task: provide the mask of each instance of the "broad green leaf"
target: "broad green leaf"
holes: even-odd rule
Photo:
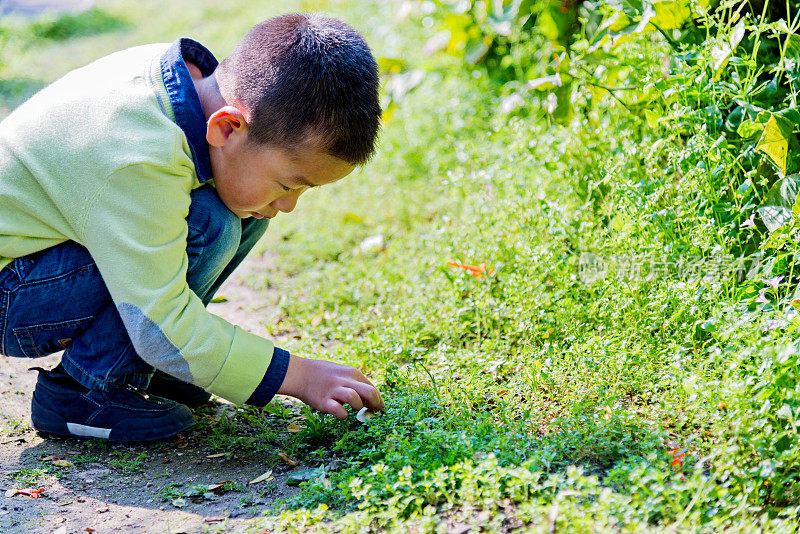
[[[620,11],[615,11],[612,15],[604,20],[595,33],[591,36],[590,45],[587,51],[590,53],[605,45],[606,43],[613,42],[618,31],[628,28],[635,28],[636,26],[626,14]]]
[[[560,124],[565,125],[570,123],[574,115],[574,111],[571,100],[572,92],[572,83],[566,83],[555,90],[550,96],[556,96],[556,104],[554,109],[548,109],[554,121]]]
[[[790,58],[796,58],[800,57],[800,36],[795,34],[791,34],[787,37],[786,46],[786,56]]]
[[[733,52],[743,38],[745,33],[744,20],[741,20],[733,29],[730,36],[722,36],[717,43],[712,49],[711,53],[712,61],[712,65],[715,72],[719,72],[728,62]]]
[[[391,77],[387,83],[385,88],[386,94],[391,96],[392,100],[399,103],[405,96],[410,91],[419,85],[426,78],[426,71],[419,69],[415,69],[410,71],[397,74]]]
[[[628,26],[632,23],[631,19],[622,11],[614,11],[612,15],[605,20],[598,29],[600,31],[606,30],[610,32],[616,32]]]
[[[729,44],[726,40],[721,40],[711,49],[712,66],[715,71],[719,71],[728,61],[731,55],[732,50]]]
[[[560,74],[553,74],[555,75],[546,76],[538,78],[528,81],[527,85],[530,89],[545,90],[551,90],[557,87],[562,87],[562,79]]]
[[[796,108],[787,108],[773,114],[777,116],[787,120],[794,124],[796,126],[800,126],[800,109]]]
[[[638,23],[634,29],[629,34],[634,35],[644,33],[652,19],[656,16],[656,11],[653,6],[648,4],[645,8]]]
[[[737,23],[732,32],[730,39],[730,43],[731,49],[735,49],[739,44],[742,40],[745,34],[745,25],[744,18]]]
[[[380,57],[377,62],[381,71],[385,73],[396,74],[403,71],[406,67],[406,61],[400,58]]]
[[[795,175],[782,178],[775,183],[770,189],[764,202],[757,210],[768,230],[772,233],[793,219],[793,215],[792,208],[797,198],[797,194],[800,187],[800,175]]]
[[[651,110],[645,110],[645,116],[647,124],[651,128],[656,128],[658,125],[658,119],[660,119],[662,115],[661,114]]]
[[[741,137],[745,139],[752,137],[762,132],[764,128],[763,124],[748,119],[741,122],[738,126],[736,130],[737,134]]]
[[[792,124],[787,120],[777,116],[773,115],[766,124],[760,140],[755,149],[767,156],[773,165],[775,165],[782,174],[787,174],[787,159],[789,155],[790,149],[796,142],[792,129]]]
[[[778,452],[782,452],[790,448],[792,443],[792,439],[787,435],[782,435],[775,443],[775,448]]]
[[[653,2],[652,6],[655,12],[655,16],[650,21],[663,30],[671,30],[680,28],[687,20],[691,15],[691,10],[686,0],[663,0]]]
[[[786,419],[790,419],[793,417],[792,408],[789,404],[784,404],[776,411],[776,416]]]
[[[487,36],[482,40],[470,43],[466,46],[464,58],[467,63],[472,64],[476,64],[483,60],[488,53],[490,48],[491,38]]]

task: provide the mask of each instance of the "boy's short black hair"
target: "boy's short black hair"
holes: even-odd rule
[[[380,125],[379,81],[378,66],[367,44],[359,33],[342,21],[309,14],[289,14],[270,19],[253,27],[240,42],[230,56],[222,61],[215,74],[221,93],[229,104],[242,104],[248,120],[248,139],[256,143],[290,148],[312,142],[330,154],[354,165],[362,164],[371,157]]]

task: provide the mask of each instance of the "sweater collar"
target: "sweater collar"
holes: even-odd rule
[[[161,70],[163,79],[172,107],[177,124],[183,131],[190,147],[198,178],[201,183],[212,178],[209,150],[206,138],[206,124],[201,103],[185,61],[189,61],[197,65],[204,77],[212,74],[219,63],[210,51],[201,44],[189,38],[178,38],[161,57]]]

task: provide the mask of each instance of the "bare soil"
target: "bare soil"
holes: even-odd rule
[[[91,440],[44,438],[30,428],[30,400],[38,373],[27,369],[33,365],[50,368],[59,363],[59,354],[40,359],[28,360],[0,357],[0,522],[0,533],[53,533],[64,534],[89,532],[162,533],[189,533],[215,531],[236,532],[252,527],[252,519],[271,509],[276,500],[290,496],[297,489],[286,484],[287,476],[308,466],[290,466],[278,456],[280,444],[267,445],[259,450],[215,447],[209,437],[221,421],[235,419],[238,408],[220,399],[197,411],[198,428],[180,439],[148,445],[113,445]],[[246,283],[254,272],[262,271],[270,258],[255,256],[246,260],[219,292],[229,300],[210,306],[211,311],[249,330],[266,336],[267,332],[260,320],[269,315],[264,296]],[[22,494],[11,495],[14,489],[43,489],[38,499]],[[282,398],[275,401],[286,406],[288,414],[298,412],[296,401]],[[253,484],[249,483],[271,468],[275,479]],[[227,481],[226,485],[203,495],[203,488]],[[287,426],[283,419],[275,419],[281,429]],[[237,432],[249,430],[237,425]]]

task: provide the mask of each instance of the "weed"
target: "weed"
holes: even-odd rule
[[[179,482],[172,482],[162,488],[160,492],[161,501],[170,502],[175,499],[184,497],[185,493],[182,489],[183,484]]]
[[[30,425],[26,422],[21,420],[13,419],[7,419],[1,430],[4,433],[10,435],[20,434],[31,430]]]
[[[107,465],[112,469],[117,470],[126,475],[133,474],[142,471],[145,462],[147,461],[148,457],[147,453],[143,452],[137,454],[130,451],[113,451]]]
[[[238,410],[234,412],[226,412],[211,424],[208,435],[206,439],[209,446],[214,449],[221,450],[234,450],[252,452],[257,452],[273,448],[277,442],[278,433],[275,425],[279,424],[275,420],[263,417],[258,412],[250,410]]]
[[[80,454],[75,456],[70,460],[76,465],[91,463],[98,463],[102,461],[102,459],[100,456],[88,454]]]
[[[38,467],[36,468],[27,468],[19,470],[13,473],[13,477],[15,484],[19,487],[35,487],[43,483],[44,479],[51,474],[51,469],[46,467]]]

